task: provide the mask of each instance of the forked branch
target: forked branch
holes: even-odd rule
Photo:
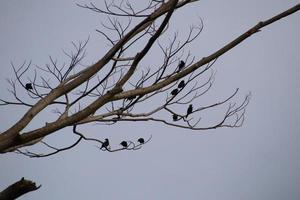
[[[17,151],[31,157],[40,157],[52,155],[72,148],[84,140],[94,141],[101,145],[106,144],[104,140],[88,138],[74,128],[73,132],[77,137],[74,143],[63,148],[57,148],[45,142],[45,136],[68,127],[94,122],[112,125],[124,121],[156,121],[172,126],[194,130],[204,130],[222,127],[240,127],[244,121],[245,109],[249,102],[250,95],[246,96],[242,103],[238,104],[230,102],[237,93],[237,90],[227,98],[214,102],[209,105],[200,105],[196,102],[212,88],[214,73],[207,77],[207,73],[219,57],[265,27],[299,10],[299,4],[267,20],[260,22],[227,44],[210,55],[199,60],[189,52],[183,50],[201,34],[203,26],[202,19],[199,26],[192,26],[186,40],[182,42],[178,41],[178,33],[174,34],[167,45],[158,40],[162,35],[168,31],[168,24],[173,13],[182,6],[195,1],[191,0],[171,0],[167,1],[152,1],[143,8],[138,10],[125,1],[119,1],[105,2],[105,9],[100,9],[94,4],[80,6],[99,13],[109,15],[107,30],[116,33],[117,37],[113,38],[102,30],[97,30],[110,41],[111,48],[98,62],[83,68],[81,64],[84,58],[87,41],[77,44],[73,43],[75,53],[64,53],[70,60],[70,64],[60,66],[55,58],[50,57],[50,63],[43,67],[35,66],[31,78],[23,79],[32,67],[31,62],[22,64],[19,68],[12,65],[16,79],[8,80],[11,87],[10,91],[14,100],[0,99],[0,105],[4,106],[13,105],[22,105],[29,108],[22,118],[11,127],[0,134],[0,152]],[[51,106],[56,106],[55,111],[58,115],[56,121],[46,122],[36,129],[23,131],[40,112]],[[214,120],[211,124],[203,124],[204,111],[214,108],[223,109],[227,106],[218,121]],[[22,151],[18,148],[38,143],[40,142],[52,151],[45,154],[33,153],[29,151]],[[155,46],[160,50],[163,56],[147,67],[143,61],[150,55]],[[140,147],[131,141],[124,141],[127,145],[126,150],[134,150]],[[101,149],[113,152],[120,149],[110,149],[106,146]],[[142,20],[134,26],[131,17],[136,17],[135,21]],[[126,18],[128,23],[122,24],[120,18]],[[25,94],[27,94],[26,98],[21,98]],[[157,97],[158,101],[152,101]],[[142,111],[141,108],[148,108]],[[171,117],[166,119],[166,115]],[[182,110],[182,106],[186,107]]]

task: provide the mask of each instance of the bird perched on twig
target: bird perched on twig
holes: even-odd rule
[[[178,88],[183,88],[185,85],[185,81],[183,80],[178,84]]]
[[[100,149],[105,148],[106,148],[106,150],[109,145],[109,140],[106,138],[104,142],[103,141],[102,145]]]
[[[31,83],[26,83],[25,88],[27,90],[32,90],[33,88]]]
[[[123,141],[119,144],[125,148],[127,148],[128,147],[128,143],[125,141]]]
[[[178,94],[178,89],[177,88],[171,91],[171,95],[173,95],[174,96]]]
[[[187,114],[186,117],[189,117],[187,116],[193,112],[193,108],[192,104],[190,104],[187,110]]]
[[[177,121],[178,119],[178,115],[177,114],[173,114],[173,121]]]
[[[138,141],[140,144],[144,144],[145,142],[144,138],[139,138]]]
[[[182,59],[179,63],[177,72],[179,72],[185,67],[185,63]]]

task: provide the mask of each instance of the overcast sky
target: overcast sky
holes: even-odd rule
[[[81,199],[104,199],[108,200],[123,199],[170,199],[179,200],[183,199],[196,200],[200,199],[213,200],[280,200],[284,199],[295,200],[300,199],[300,137],[298,128],[300,121],[300,81],[300,55],[300,11],[267,27],[218,59],[213,69],[217,72],[213,89],[208,94],[209,102],[213,103],[227,96],[238,87],[240,91],[236,100],[240,101],[247,93],[252,92],[252,98],[247,110],[243,127],[234,129],[226,128],[204,131],[185,130],[154,123],[122,123],[116,126],[101,126],[91,125],[86,129],[102,139],[108,137],[115,146],[123,139],[133,140],[152,135],[152,140],[139,151],[127,151],[111,153],[99,151],[92,143],[84,143],[67,152],[47,158],[33,159],[11,153],[0,156],[0,190],[23,177],[34,181],[38,184],[42,184],[41,188],[20,198],[24,200]],[[106,50],[104,40],[94,30],[100,27],[101,16],[76,6],[75,4],[90,1],[52,0],[45,1],[31,0],[24,1],[10,0],[1,0],[0,5],[0,51],[1,71],[0,76],[1,98],[9,98],[6,79],[13,76],[10,61],[20,65],[25,60],[40,65],[47,64],[49,55],[64,60],[62,49],[70,49],[72,41],[82,41],[90,37],[85,64],[96,62]],[[172,22],[182,32],[200,17],[204,20],[204,31],[189,49],[198,58],[206,56],[233,39],[258,22],[281,12],[300,2],[296,0],[254,0],[250,1],[232,0],[225,1],[209,0],[202,0],[177,11]],[[1,108],[0,117],[0,131],[4,131],[24,114],[25,110],[19,107]],[[46,138],[54,144],[70,144],[72,140],[69,136],[70,128]],[[47,115],[42,115],[40,120],[45,122]]]

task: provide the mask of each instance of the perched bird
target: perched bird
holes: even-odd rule
[[[33,88],[31,83],[26,83],[25,88],[27,90],[32,90]]]
[[[128,143],[125,141],[123,141],[119,144],[125,148],[127,148],[128,147]]]
[[[177,72],[179,72],[185,67],[185,63],[182,59],[179,63]]]
[[[193,108],[192,104],[190,104],[187,110],[187,114],[186,117],[193,112]]]
[[[178,119],[178,115],[174,114],[173,115],[173,121],[177,121]]]
[[[130,101],[136,98],[136,96],[130,96],[132,97],[128,97],[126,100],[126,101]]]
[[[177,88],[171,91],[171,95],[173,95],[174,96],[178,94],[178,89]]]
[[[138,141],[140,144],[144,144],[145,143],[144,138],[139,138]]]
[[[105,148],[107,148],[109,145],[109,140],[106,138],[104,142],[103,141],[102,145],[100,149]]]
[[[185,85],[185,81],[183,80],[178,84],[178,88],[183,88]]]

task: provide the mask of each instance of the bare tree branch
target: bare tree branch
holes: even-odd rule
[[[25,194],[36,190],[40,188],[42,186],[36,186],[36,183],[33,182],[29,180],[24,179],[24,176],[22,179],[11,185],[1,192],[0,193],[0,200],[11,200],[16,199]]]
[[[70,53],[63,51],[69,60],[69,64],[60,64],[56,59],[50,56],[50,63],[42,67],[36,65],[30,78],[24,79],[32,68],[31,62],[25,62],[18,68],[11,64],[16,78],[8,81],[11,87],[10,91],[14,100],[0,99],[0,106],[21,105],[29,108],[22,118],[0,135],[0,153],[14,151],[33,157],[40,157],[49,156],[73,148],[82,141],[87,140],[96,142],[102,145],[103,141],[98,139],[88,138],[77,131],[72,132],[78,137],[73,143],[61,148],[55,147],[45,142],[45,136],[61,130],[67,127],[94,122],[112,125],[124,121],[154,121],[163,123],[167,125],[194,130],[204,130],[222,127],[239,127],[244,123],[245,109],[249,102],[250,94],[246,96],[240,104],[230,102],[237,93],[238,89],[226,99],[197,107],[197,100],[207,93],[212,87],[214,76],[213,71],[210,76],[206,75],[218,58],[263,28],[299,10],[299,4],[269,19],[260,22],[227,44],[210,55],[199,60],[190,52],[185,50],[200,34],[204,26],[201,18],[198,26],[191,26],[185,40],[178,41],[179,32],[169,39],[169,43],[165,44],[159,38],[168,31],[168,24],[173,13],[178,9],[195,1],[191,0],[170,0],[168,1],[151,1],[143,8],[137,9],[127,1],[104,1],[105,9],[99,8],[94,4],[84,5],[79,6],[108,16],[107,23],[102,23],[104,30],[96,30],[110,42],[111,48],[98,62],[86,67],[81,64],[85,56],[85,50],[89,40],[72,44],[75,51]],[[48,122],[35,129],[23,131],[39,113],[52,105],[57,116],[56,120]],[[226,112],[221,114],[219,121],[214,120],[209,124],[203,124],[203,111],[215,108],[223,108],[227,106]],[[20,148],[38,143],[40,142],[52,152],[43,154],[20,150]],[[158,59],[149,66],[145,66],[144,60],[156,48],[162,52],[162,57]],[[126,149],[136,149],[135,142],[127,141],[129,145]],[[141,105],[147,105],[151,101],[151,107],[147,107],[147,111],[140,111]],[[193,110],[183,111],[176,106],[189,106]],[[172,116],[168,119],[164,119],[165,114]],[[154,97],[159,97],[160,101],[153,101]],[[114,152],[115,150],[104,148],[108,151]],[[132,22],[142,20],[135,25]],[[114,37],[109,34],[114,32]],[[199,80],[207,80],[203,82]]]

